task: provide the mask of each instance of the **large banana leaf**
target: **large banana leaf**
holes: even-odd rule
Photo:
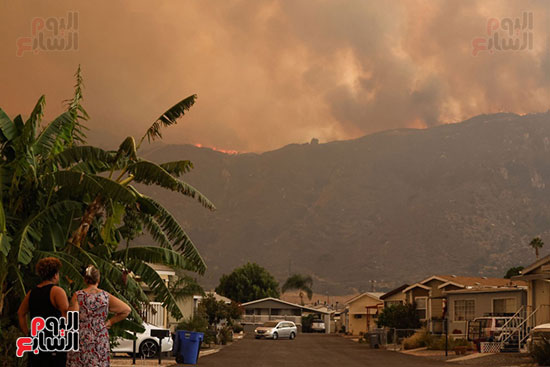
[[[31,261],[33,256],[34,244],[40,242],[42,235],[41,227],[46,223],[51,222],[56,220],[56,217],[61,217],[67,212],[82,209],[82,204],[76,201],[64,200],[56,203],[42,210],[28,220],[17,235],[13,245],[15,249],[19,262],[23,264],[27,264]]]
[[[161,247],[166,248],[172,249],[172,245],[169,238],[168,238],[163,230],[157,221],[151,215],[143,214],[140,219],[142,221],[145,228],[149,233],[155,242],[159,244]]]
[[[11,239],[7,234],[3,233],[4,234],[0,234],[0,253],[7,257],[11,248]]]
[[[29,123],[36,129],[37,124],[41,122],[40,121],[44,114],[44,109],[46,101],[45,96],[46,95],[42,95],[38,100],[34,108],[26,122],[25,125],[29,124]]]
[[[36,129],[42,118],[44,114],[45,100],[45,95],[42,95],[37,102],[34,108],[29,117],[25,123],[24,129],[22,135],[27,137],[25,143],[29,144],[34,141]]]
[[[59,148],[59,146],[70,141],[73,128],[74,128],[75,121],[72,114],[67,111],[60,115],[53,121],[42,131],[33,145],[32,149],[35,155],[41,155],[42,157],[46,157]]]
[[[2,139],[1,142],[9,141],[10,140],[14,139],[17,135],[17,130],[14,123],[2,109],[0,107],[0,130]]]
[[[120,145],[115,157],[114,161],[118,163],[121,158],[126,158],[130,160],[135,161],[137,160],[137,150],[134,138],[130,136],[125,139]]]
[[[115,260],[123,260],[126,258],[129,260],[139,260],[150,263],[156,264],[160,264],[171,267],[175,269],[189,270],[189,264],[185,257],[175,251],[169,249],[157,247],[132,247],[125,250],[120,250],[112,253],[112,258]]]
[[[163,305],[172,315],[176,319],[182,318],[182,313],[173,294],[171,293],[164,280],[150,265],[140,260],[130,260],[127,265],[132,272],[140,277],[143,282],[146,283],[153,292],[155,296],[155,300],[163,303]]]
[[[185,114],[194,104],[198,95],[194,94],[182,100],[161,115],[152,125],[146,132],[140,141],[140,145],[146,136],[149,141],[154,140],[157,138],[162,138],[161,127],[167,127],[177,123],[177,119]]]
[[[135,202],[135,196],[132,190],[110,179],[96,175],[89,175],[82,172],[64,171],[60,171],[48,174],[44,181],[49,186],[57,186],[60,188],[68,187],[73,189],[71,190],[81,195],[86,193],[94,197],[101,194],[106,199],[122,202],[127,204],[131,204]]]
[[[190,265],[194,266],[196,270],[199,274],[203,274],[206,270],[206,265],[200,254],[193,243],[190,238],[169,211],[153,199],[143,195],[137,198],[140,205],[146,205],[154,207],[157,211],[154,215],[155,220],[159,224],[167,238],[171,241],[173,248],[181,252],[188,260]]]
[[[196,197],[201,204],[207,208],[215,211],[215,206],[208,199],[192,186],[175,178],[163,168],[156,163],[144,160],[143,160],[127,166],[127,171],[133,175],[133,180],[136,182],[148,185],[155,184],[164,188],[181,193],[194,198]]]
[[[179,161],[167,162],[159,165],[169,173],[177,177],[179,177],[185,173],[189,172],[193,167],[193,163],[191,161],[187,160],[181,160]]]
[[[92,146],[74,146],[63,151],[53,157],[53,161],[58,164],[62,168],[68,168],[77,164],[84,162],[90,165],[92,164],[104,167],[109,165],[109,163],[113,161],[113,152],[106,151],[100,148]]]

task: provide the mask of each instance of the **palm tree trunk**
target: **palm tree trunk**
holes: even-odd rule
[[[539,248],[537,247],[535,247],[536,257],[537,261],[539,258]]]

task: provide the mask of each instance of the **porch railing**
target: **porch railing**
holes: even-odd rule
[[[166,327],[165,322],[165,313],[166,311],[161,302],[151,302],[148,304],[142,304],[142,308],[140,314],[140,315],[145,322],[152,324],[158,327]]]

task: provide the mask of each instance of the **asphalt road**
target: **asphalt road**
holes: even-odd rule
[[[369,348],[364,344],[359,344],[335,335],[299,334],[295,340],[256,340],[250,335],[217,353],[200,358],[196,366],[203,367],[217,366],[232,367],[285,367],[330,366],[363,367],[367,366],[402,367],[443,366],[449,367],[449,363],[382,350],[374,350]]]

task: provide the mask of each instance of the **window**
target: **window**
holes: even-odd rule
[[[360,314],[354,314],[354,318],[357,319],[363,318],[362,317],[362,315]]]
[[[475,300],[454,300],[454,321],[470,321],[474,319],[475,311]]]
[[[415,298],[416,312],[418,316],[421,320],[425,320],[427,317],[427,297],[417,297]]]
[[[254,309],[245,309],[245,314],[248,315],[254,315]]]
[[[514,313],[517,311],[516,308],[516,302],[515,298],[503,298],[499,299],[493,299],[493,313],[499,314],[510,313]]]

